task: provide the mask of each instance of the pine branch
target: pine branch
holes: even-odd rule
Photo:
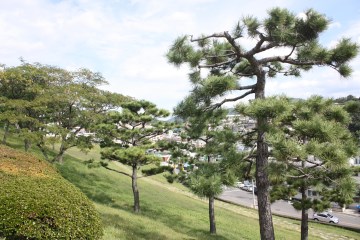
[[[161,131],[153,133],[145,134],[137,139],[137,142],[140,142],[148,140],[156,136],[158,136],[164,133],[166,133],[166,131]]]
[[[323,66],[327,64],[323,61],[316,60],[302,61],[293,59],[288,57],[288,55],[286,56],[277,56],[264,58],[259,60],[258,63],[259,64],[263,64],[271,62],[280,62],[298,66],[299,66],[318,65]],[[327,65],[335,67],[334,65],[328,64]]]
[[[292,55],[296,48],[296,45],[294,45],[290,53],[286,56],[284,57],[287,59]]]
[[[311,166],[306,168],[315,168],[321,166],[322,166],[326,163],[323,162],[319,163],[317,163],[308,159],[304,161],[308,162],[306,163],[314,164]]]
[[[129,174],[125,172],[110,168],[106,166],[103,166],[105,169],[116,172],[117,173],[122,174],[131,178],[132,178],[132,175]],[[137,179],[143,178],[148,176],[144,175],[146,176],[143,175],[141,176],[137,176]]]
[[[219,67],[225,65],[230,64],[230,63],[235,61],[236,63],[236,59],[230,59],[230,60],[223,62],[217,63],[206,65],[199,65],[198,68],[212,68]]]
[[[225,38],[225,37],[224,33],[214,33],[214,34],[199,38],[193,39],[193,35],[190,35],[190,41],[193,42],[201,41],[212,38]]]
[[[114,172],[122,174],[129,177],[133,177],[129,174],[115,169],[110,168],[107,166],[102,166],[105,168],[111,171],[115,171]]]
[[[277,73],[281,73],[285,75],[285,76],[294,75],[289,73],[292,71],[280,71],[272,67],[270,66],[272,65],[267,65],[263,67],[267,67],[268,69],[273,71]]]
[[[241,86],[236,89],[237,90],[242,90],[251,89],[255,89],[256,85],[257,84],[252,84],[254,85]]]
[[[241,51],[241,50],[237,44],[236,44],[235,40],[228,32],[224,32],[224,35],[227,40],[232,46],[235,50],[237,57],[236,61],[237,60],[239,61],[241,57],[245,57],[244,56]]]
[[[233,102],[243,98],[253,93],[255,93],[255,88],[250,89],[252,90],[246,92],[240,96],[234,98],[226,99],[225,99],[219,103],[217,103],[206,108],[204,109],[207,110],[213,110],[222,106],[224,103],[229,102]]]
[[[211,58],[226,57],[230,57],[235,55],[237,54],[233,51],[230,52],[232,53],[221,55],[209,55],[205,57],[207,58]]]
[[[302,175],[295,176],[293,175],[286,175],[284,176],[288,178],[299,179],[304,178],[308,178],[309,175],[308,174],[304,174]]]
[[[249,152],[249,153],[245,158],[244,156],[244,160],[249,162],[253,163],[253,160],[250,159],[253,158],[255,156],[257,156],[253,154],[257,146],[255,143],[252,148]]]
[[[236,56],[236,53],[233,51],[231,51],[231,53],[220,55],[208,55],[204,57],[208,59],[215,58],[223,58],[223,57],[227,58],[231,57]]]
[[[252,49],[248,51],[245,55],[252,56],[257,53],[262,52],[273,47],[274,47],[278,45],[274,43],[267,44],[267,45],[262,47],[262,45],[265,41],[270,40],[269,38],[265,37],[262,33],[258,32],[259,36],[260,36],[260,40],[258,42]]]
[[[251,135],[255,133],[257,133],[257,129],[255,129],[255,130],[247,132],[247,133],[241,135],[240,137],[243,138],[246,136]]]
[[[210,140],[214,137],[212,136],[210,137],[209,137],[205,139],[201,137],[197,138],[200,140],[206,143],[210,142],[208,141]]]
[[[231,71],[232,73],[240,77],[251,77],[256,75],[254,74],[246,74],[236,73]]]

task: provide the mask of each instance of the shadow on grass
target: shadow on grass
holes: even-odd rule
[[[124,202],[120,205],[106,192],[114,190],[112,183],[104,184],[105,180],[100,178],[97,174],[93,173],[87,173],[79,171],[77,167],[72,164],[82,164],[73,162],[70,164],[58,165],[57,168],[60,172],[63,177],[72,183],[77,187],[91,200],[96,203],[104,205],[122,210],[128,211],[132,211],[133,208],[131,204]]]
[[[196,236],[196,239],[201,239],[206,240],[210,239],[223,240],[229,240],[229,239],[223,236],[219,235],[212,235],[208,232],[210,231],[200,230],[191,230],[187,232],[187,233],[192,236]]]
[[[126,221],[126,219],[120,217],[120,216],[112,214],[101,214],[103,220],[103,224],[106,226],[111,226],[118,229],[122,229],[124,234],[125,235],[119,236],[113,236],[123,239],[150,239],[154,240],[167,239],[165,235],[158,233],[157,230],[151,231],[145,229],[139,224],[130,223]]]
[[[186,223],[180,214],[169,214],[166,210],[155,210],[150,208],[146,206],[142,206],[141,214],[144,216],[162,223],[170,228],[174,229],[176,231],[181,233],[185,233],[195,237],[195,239],[201,239],[206,240],[210,239],[229,240],[229,239],[223,236],[219,235],[212,235],[206,230],[200,227],[196,228],[190,224]]]

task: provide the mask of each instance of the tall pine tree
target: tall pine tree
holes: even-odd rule
[[[237,23],[232,32],[226,31],[197,37],[189,36],[180,36],[170,48],[167,54],[168,61],[176,66],[188,63],[191,69],[189,76],[193,88],[189,97],[196,103],[196,107],[203,111],[215,109],[228,102],[234,102],[252,94],[257,99],[265,98],[265,87],[267,78],[272,78],[280,74],[287,76],[300,76],[301,71],[308,71],[314,66],[325,66],[336,70],[341,76],[348,77],[352,71],[347,63],[357,55],[359,46],[348,39],[341,39],[335,47],[328,49],[319,44],[318,37],[328,26],[330,21],[323,15],[311,9],[306,11],[304,17],[299,17],[286,9],[274,8],[268,12],[268,17],[261,21],[252,16],[246,17]],[[268,168],[268,146],[266,140],[266,135],[263,127],[266,123],[266,119],[262,116],[256,119],[258,134],[257,138],[256,179],[258,194],[259,218],[261,239],[275,239],[270,205]],[[242,41],[249,38],[253,41],[253,46],[247,49]],[[186,104],[188,100],[184,100],[182,104]]]

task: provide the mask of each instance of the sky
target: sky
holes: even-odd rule
[[[0,0],[0,63],[9,66],[18,66],[21,58],[30,63],[36,62],[52,65],[71,70],[86,68],[102,74],[109,84],[100,88],[156,103],[158,107],[171,110],[192,90],[187,75],[189,70],[186,66],[177,68],[167,62],[166,53],[176,38],[185,34],[190,35],[210,34],[233,29],[237,21],[246,16],[252,15],[264,20],[269,9],[276,7],[286,8],[298,15],[310,8],[324,14],[332,20],[330,26],[320,37],[320,42],[327,47],[333,47],[339,39],[346,37],[360,44],[360,0],[271,0],[147,0]],[[360,97],[360,56],[350,62],[354,72],[350,78],[343,79],[336,71],[329,68],[316,68],[298,78],[280,76],[274,79],[268,79],[266,87],[266,95],[285,94],[291,97],[305,98],[315,94],[333,98],[344,97],[350,94]]]

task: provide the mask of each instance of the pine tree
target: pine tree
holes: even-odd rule
[[[291,101],[284,97],[272,97],[265,100],[256,100],[246,107],[238,106],[239,111],[254,118],[261,116],[267,117],[267,124],[264,129],[267,134],[267,141],[271,147],[270,155],[274,159],[269,163],[270,174],[275,193],[279,199],[293,189],[300,189],[301,197],[300,202],[294,202],[293,206],[297,209],[302,211],[301,232],[301,240],[308,240],[308,209],[312,208],[320,211],[330,207],[330,200],[341,204],[348,203],[354,195],[355,185],[351,177],[349,158],[358,152],[356,142],[347,128],[350,118],[348,114],[341,106],[335,105],[331,99],[324,99],[318,96],[314,96],[306,100]],[[315,188],[323,198],[311,199],[308,195],[308,190]]]
[[[103,159],[107,159],[113,161],[117,161],[132,167],[132,174],[130,175],[124,172],[119,172],[132,178],[132,188],[134,199],[134,212],[140,212],[140,201],[139,190],[137,185],[138,173],[138,168],[143,165],[160,161],[160,158],[153,155],[146,154],[146,149],[151,148],[154,143],[151,140],[155,137],[164,133],[169,130],[172,125],[157,119],[169,116],[168,110],[158,109],[154,104],[144,100],[137,101],[135,100],[121,104],[121,111],[115,111],[109,112],[103,122],[97,126],[97,134],[101,141],[101,146],[103,149],[101,153]],[[112,171],[107,165],[103,163],[104,167]]]
[[[238,139],[237,134],[233,132],[227,127],[223,125],[219,126],[226,117],[228,111],[221,109],[217,109],[211,112],[199,112],[186,120],[186,130],[189,140],[195,141],[199,141],[203,143],[202,147],[198,147],[196,150],[197,154],[204,157],[204,162],[198,165],[199,169],[190,174],[189,182],[189,186],[192,191],[199,196],[208,198],[209,204],[209,212],[210,234],[216,234],[215,207],[215,198],[223,192],[222,186],[234,185],[235,177],[235,173],[227,164],[227,158],[233,157],[233,153],[236,154],[233,150]],[[181,104],[174,112],[180,114],[186,109],[182,109]]]
[[[285,9],[275,8],[268,12],[268,17],[261,21],[252,16],[245,17],[237,23],[232,32],[226,31],[198,37],[188,36],[180,36],[170,48],[167,54],[168,61],[176,66],[188,63],[191,69],[189,78],[193,85],[191,93],[181,104],[185,106],[189,102],[194,102],[200,111],[212,110],[219,107],[228,102],[234,102],[253,94],[257,100],[265,97],[265,87],[267,78],[272,78],[280,74],[287,76],[300,76],[301,71],[308,71],[314,66],[325,66],[335,69],[341,76],[348,77],[352,71],[347,63],[357,55],[359,46],[348,39],[341,39],[335,47],[328,49],[320,45],[318,41],[319,34],[325,31],[330,21],[323,15],[311,9],[305,12],[305,17],[299,17]],[[268,164],[268,147],[266,141],[266,135],[262,127],[266,124],[266,119],[261,116],[256,119],[258,131],[256,157],[256,180],[258,192],[259,218],[261,239],[274,239],[274,232],[270,206],[269,183],[267,170]],[[242,40],[248,38],[252,39],[253,47],[246,49]],[[276,53],[277,49],[282,49],[285,54]],[[270,56],[264,56],[268,52],[273,54]]]

